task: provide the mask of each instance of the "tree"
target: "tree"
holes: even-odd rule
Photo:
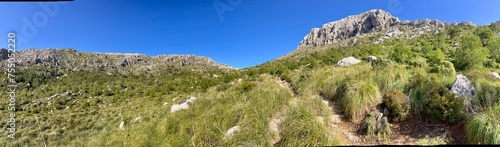
[[[403,45],[399,45],[394,48],[389,57],[390,59],[399,63],[406,63],[415,58],[415,56],[414,54],[408,46]]]
[[[495,62],[500,62],[500,37],[493,37],[489,39],[488,38],[487,44],[487,48],[489,49],[492,59],[494,59],[497,61]]]
[[[496,35],[495,34],[489,27],[479,27],[479,29],[478,27],[474,33],[475,35],[479,36],[479,37],[484,45],[488,44],[487,43],[486,41],[490,38]]]
[[[455,63],[456,69],[464,70],[469,69],[479,68],[482,67],[487,58],[490,56],[489,50],[486,48],[482,47],[482,44],[479,37],[477,36],[473,36],[470,35],[462,37],[460,44],[460,48],[455,55]]]

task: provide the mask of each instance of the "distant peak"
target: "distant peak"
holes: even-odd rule
[[[399,23],[399,19],[393,16],[389,13],[380,9],[373,9],[357,15],[352,15],[342,19],[324,24],[321,28],[312,29],[310,33],[301,41],[300,46],[318,46],[327,45],[340,42],[346,39],[364,34],[381,31],[393,26]]]

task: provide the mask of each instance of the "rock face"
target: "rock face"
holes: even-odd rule
[[[382,10],[376,9],[378,10],[371,10],[367,12],[358,15],[350,16],[346,18],[336,21],[325,24],[320,28],[313,28],[309,34],[301,41],[300,45],[311,46],[317,46],[326,45],[330,44],[337,43],[342,40],[363,34],[374,32],[378,32],[386,29],[397,24],[399,22],[398,18],[394,17],[390,14]]]
[[[63,69],[62,71],[83,71],[106,70],[114,70],[127,71],[130,73],[137,73],[137,70],[141,70],[154,71],[161,68],[168,67],[183,67],[187,66],[194,67],[193,69],[201,70],[213,67],[225,70],[233,70],[234,68],[227,65],[218,63],[208,57],[191,55],[169,55],[149,56],[141,54],[119,53],[91,53],[79,52],[70,48],[64,48],[60,49],[27,49],[16,52],[16,65],[20,68],[31,69],[34,67],[42,67],[39,69]],[[5,49],[0,49],[0,67],[6,67],[7,63],[5,61],[8,56],[8,51]]]
[[[425,33],[436,33],[448,26],[461,26],[459,27],[471,26],[475,27],[478,26],[469,21],[465,21],[458,23],[447,23],[436,20],[424,19],[426,20],[416,20],[412,21],[406,20],[401,21],[396,17],[393,16],[389,13],[379,9],[375,9],[356,15],[349,16],[340,20],[327,23],[320,28],[313,28],[304,38],[300,43],[299,46],[323,46],[343,42],[354,43],[359,38],[361,38],[371,34],[382,32],[384,34],[373,43],[377,44],[389,39],[400,36],[408,38],[413,38]]]
[[[340,66],[349,66],[360,63],[361,61],[351,56],[352,57],[343,58],[342,60],[338,61],[337,65]]]
[[[466,97],[470,99],[472,99],[476,93],[475,89],[470,81],[464,76],[460,74],[456,76],[456,80],[452,87],[450,91],[457,96],[462,97]]]

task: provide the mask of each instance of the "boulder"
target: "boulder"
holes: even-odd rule
[[[172,105],[171,110],[170,112],[172,113],[176,112],[180,110],[187,109],[189,108],[189,105],[187,103],[184,103],[180,104]]]
[[[134,122],[140,121],[142,118],[140,115],[138,118],[137,116],[134,120]]]
[[[119,129],[124,130],[124,121],[122,121],[119,126]]]
[[[466,97],[470,99],[472,99],[476,93],[475,89],[472,84],[471,81],[468,80],[466,76],[460,74],[456,76],[456,80],[453,85],[450,91],[454,94],[459,97]]]
[[[171,113],[173,113],[180,110],[186,109],[190,108],[189,107],[188,103],[192,103],[191,104],[195,102],[197,98],[192,96],[189,99],[184,102],[180,104],[173,105],[171,108]]]
[[[500,79],[500,75],[498,73],[494,72],[490,72],[490,76],[491,75],[497,79]]]
[[[235,126],[227,130],[227,131],[225,135],[226,140],[227,139],[231,138],[234,134],[236,132],[240,130],[240,126]]]
[[[342,60],[338,61],[337,65],[340,66],[349,66],[360,63],[361,61],[351,56],[352,57],[343,58]]]
[[[371,56],[366,57],[366,60],[369,62],[373,61],[377,59],[377,57],[375,56],[369,55]]]

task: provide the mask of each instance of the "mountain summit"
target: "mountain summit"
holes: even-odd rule
[[[425,33],[436,33],[448,26],[477,26],[470,21],[463,21],[459,23],[448,23],[437,20],[429,20],[431,19],[408,21],[410,20],[404,20],[400,21],[397,17],[391,15],[390,13],[380,9],[375,9],[356,15],[352,15],[342,19],[324,24],[321,28],[313,28],[304,38],[300,43],[299,46],[323,46],[338,43],[342,43],[345,41],[349,41],[346,43],[354,43],[359,38],[365,37],[367,35],[381,32],[385,34],[374,43],[378,43],[391,38],[401,35],[407,38],[412,38]],[[406,31],[399,31],[404,30]]]
[[[318,46],[331,44],[336,43],[348,38],[357,36],[368,33],[381,31],[393,26],[399,22],[398,18],[393,16],[389,13],[379,9],[374,9],[376,10],[371,10],[358,15],[352,15],[337,21],[327,23],[322,26],[322,28],[313,28],[309,34],[301,41],[300,46]]]

